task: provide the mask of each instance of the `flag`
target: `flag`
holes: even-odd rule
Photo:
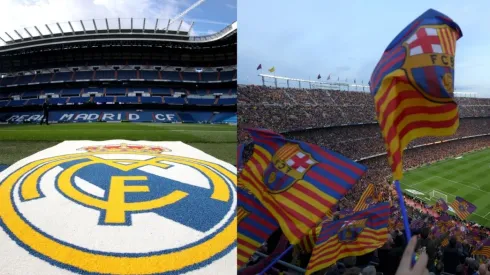
[[[355,213],[351,216],[345,218],[334,222],[324,223],[319,235],[307,268],[306,274],[310,274],[328,267],[340,259],[350,256],[359,256],[370,252],[382,246],[388,240],[388,224],[390,213],[390,208],[389,203],[385,202],[373,206],[365,210]]]
[[[330,73],[327,78],[327,80],[330,80]]]
[[[365,167],[339,154],[312,144],[290,140],[268,130],[247,129],[253,138],[254,144],[253,154],[244,166],[241,173],[241,180],[248,190],[252,192],[271,213],[277,220],[283,232],[293,245],[299,243],[303,236],[318,225],[324,219],[327,212],[332,209],[337,203],[353,186],[359,179],[365,171]]]
[[[260,64],[259,64],[256,70],[261,70],[262,69],[262,65]]]
[[[439,198],[434,207],[434,210],[442,212],[446,212],[448,210],[448,206],[446,202],[441,198]]]
[[[238,199],[237,213],[238,225],[237,231],[238,235],[237,254],[237,260],[238,268],[243,267],[248,262],[250,258],[255,252],[269,237],[279,227],[273,216],[269,212],[255,197],[239,186],[237,191]]]
[[[356,84],[356,79],[354,79],[354,84]]]
[[[309,233],[302,238],[298,245],[301,250],[305,253],[311,253],[314,246],[317,240],[317,237],[320,231],[322,226],[321,225],[325,222],[329,222],[333,220],[333,214],[331,210],[329,209],[326,214],[324,219],[321,224],[319,225],[314,229],[309,231]]]
[[[353,214],[354,212],[354,210],[350,208],[343,208],[343,209],[339,211],[339,218],[342,219]]]
[[[237,148],[237,168],[240,169],[242,165],[243,159],[242,160],[243,156],[244,147],[245,145],[243,144],[239,144]]]
[[[465,220],[469,217],[468,216],[476,210],[476,206],[475,205],[460,197],[456,196],[455,200],[450,204],[452,208],[460,219]]]
[[[402,161],[403,149],[414,139],[427,136],[448,136],[454,134],[459,125],[458,107],[454,99],[454,61],[456,40],[463,36],[458,25],[446,16],[434,10],[430,9],[410,24],[399,34],[395,38],[384,52],[371,77],[371,93],[374,97],[375,107],[378,121],[381,127],[388,154],[389,163],[393,172],[394,180],[400,180],[402,176]]]
[[[373,204],[377,202],[375,196],[375,189],[373,184],[368,184],[367,188],[366,188],[358,202],[352,211],[356,212],[367,209],[371,203],[372,204]]]
[[[321,79],[321,75],[319,74],[318,73],[317,79]]]
[[[477,249],[473,251],[473,255],[482,255],[488,258],[490,258],[490,239],[487,239],[483,241]]]
[[[275,72],[275,68],[273,65],[273,67],[268,70],[268,71],[272,73],[273,72]]]

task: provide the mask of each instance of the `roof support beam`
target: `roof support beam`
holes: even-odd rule
[[[107,31],[108,33],[109,31],[109,27],[107,18],[105,18],[106,25]]]
[[[59,23],[58,22],[56,23],[62,35],[64,36],[64,33]]]
[[[36,25],[35,27],[34,27],[41,37],[42,38],[44,38],[43,34],[41,33],[37,27]]]
[[[53,36],[53,33],[47,24],[45,25],[49,32],[50,32],[51,36]]]
[[[98,31],[95,21],[95,19],[93,19],[93,23],[94,27],[96,33],[98,33]]]
[[[193,21],[190,26],[188,31],[188,35],[190,35],[190,34],[195,22]]]
[[[19,34],[17,30],[14,30],[15,33],[19,36],[22,41],[25,39]]]
[[[171,19],[169,19],[167,26],[165,31],[168,32],[171,21]]]
[[[131,32],[133,32],[133,18],[131,18]]]
[[[154,30],[154,33],[156,33],[158,25],[159,20],[157,17]]]
[[[181,25],[182,27],[183,20],[181,20],[179,26],[177,30],[177,33],[181,32],[180,31]]]
[[[119,17],[118,20],[119,32],[123,32],[121,30],[121,22]]]
[[[68,20],[68,23],[72,31],[72,34],[75,35],[75,32],[73,27],[70,20],[69,22]]]
[[[31,38],[32,40],[33,38],[33,37],[29,31],[28,32],[27,28],[25,28],[23,29],[27,32],[25,33],[29,33],[28,34]]]
[[[80,20],[80,21],[84,34],[86,34],[86,30],[82,20]]]
[[[146,19],[145,17],[143,20],[143,29],[142,27],[143,31],[143,33],[145,29]]]
[[[10,36],[11,35],[7,33],[9,32],[5,32],[5,33],[12,41],[16,40],[14,39]]]

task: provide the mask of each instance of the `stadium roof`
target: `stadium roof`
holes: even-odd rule
[[[52,44],[81,42],[86,41],[123,40],[156,40],[175,41],[193,43],[199,43],[215,41],[220,39],[236,31],[237,27],[237,21],[231,24],[220,31],[213,34],[202,36],[191,36],[194,22],[186,22],[182,20],[174,21],[170,19],[151,19],[121,18],[109,19],[96,19],[64,22],[60,23],[59,22],[37,26],[29,27],[0,34],[0,51],[20,49]]]

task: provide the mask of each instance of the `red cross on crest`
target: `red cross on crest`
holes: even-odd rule
[[[407,43],[409,48],[410,56],[422,54],[439,53],[443,53],[440,39],[438,35],[437,29],[433,28],[425,27],[421,28],[407,40]]]
[[[311,157],[301,152],[297,152],[294,156],[287,160],[287,165],[299,172],[302,173],[304,172],[316,162],[310,158]]]

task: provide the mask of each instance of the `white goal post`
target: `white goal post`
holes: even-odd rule
[[[435,190],[431,190],[429,195],[431,200],[433,199],[437,201],[437,200],[441,198],[445,201],[447,202],[447,195],[441,192]]]

